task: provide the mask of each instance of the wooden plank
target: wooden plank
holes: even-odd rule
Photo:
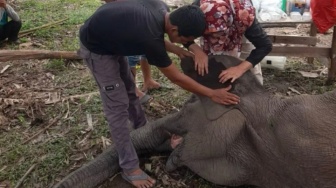
[[[282,24],[276,23],[262,23],[261,26],[263,28],[269,28],[284,27],[297,27],[297,23],[280,23]]]
[[[317,43],[318,39],[315,37],[300,36],[280,35],[268,35],[274,44],[275,43],[293,44],[300,44],[311,45],[315,46]]]
[[[78,56],[76,52],[68,51],[58,51],[40,50],[0,50],[0,62],[4,62],[8,61],[17,60],[37,59],[80,59],[82,58]]]
[[[302,57],[329,57],[330,55],[330,48],[326,47],[309,47],[301,46],[303,47],[293,46],[273,46],[273,48],[270,54],[267,55],[276,56],[283,56]],[[253,46],[253,45],[248,46],[244,45],[246,46],[242,46],[242,58],[247,57],[246,54],[247,56],[254,47]]]
[[[277,21],[269,21],[265,22],[258,20],[261,25],[266,24],[278,24],[280,26],[282,24],[294,23],[295,24],[310,24],[313,22],[311,21],[301,21],[303,20],[299,21],[294,21],[289,18],[286,18],[288,19]]]
[[[311,21],[295,21],[291,20],[288,16],[288,18],[283,20],[277,21],[270,21],[264,22],[260,20],[259,19],[259,24],[260,22],[261,26],[266,28],[267,27],[296,27],[298,23],[299,24],[309,24],[313,22]]]
[[[330,48],[326,47],[290,47],[274,46],[270,55],[281,56],[308,57],[328,57],[330,53]]]

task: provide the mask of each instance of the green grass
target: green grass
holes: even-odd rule
[[[60,59],[56,59],[54,60],[50,60],[45,66],[45,70],[48,70],[54,72],[60,72],[66,70],[66,67],[64,61]]]
[[[0,174],[0,182],[8,180],[13,187],[32,165],[36,164],[36,166],[23,183],[23,187],[49,187],[61,173],[67,174],[72,166],[90,159],[99,152],[93,152],[88,150],[94,145],[100,146],[99,139],[103,136],[108,137],[108,132],[104,116],[102,115],[101,104],[99,96],[93,96],[89,101],[84,98],[77,99],[73,102],[65,103],[60,103],[50,106],[46,106],[42,109],[45,114],[42,118],[45,122],[42,125],[31,127],[29,123],[33,120],[24,113],[18,114],[16,123],[12,125],[12,129],[4,133],[0,133],[0,169],[4,169]],[[17,3],[18,7],[17,11],[22,19],[23,25],[21,31],[27,30],[60,20],[68,18],[64,23],[50,27],[39,29],[32,34],[21,38],[21,43],[30,41],[40,43],[45,49],[70,51],[79,49],[78,34],[79,28],[84,22],[101,4],[101,0],[43,0],[39,1],[33,0],[22,0]],[[96,87],[90,74],[83,77],[82,72],[65,64],[64,60],[47,60],[42,66],[45,72],[50,72],[55,75],[55,85],[64,87],[64,95],[73,95],[96,91]],[[83,147],[89,148],[82,151],[84,157],[79,161],[70,160],[79,154],[78,150],[83,149],[78,143],[86,137],[85,129],[87,129],[86,116],[87,113],[92,114],[95,126],[91,136]],[[54,126],[28,143],[24,144],[22,143],[43,128],[38,126],[47,126],[49,120],[61,113],[64,115],[68,112],[69,114],[67,118],[63,118]],[[17,49],[14,45],[12,48]]]
[[[49,129],[46,134],[42,134],[38,137],[30,142],[25,144],[22,143],[28,139],[21,134],[25,131],[31,135],[39,131],[42,127],[30,127],[28,132],[27,128],[19,127],[5,134],[1,134],[0,141],[0,146],[1,150],[5,149],[8,150],[0,155],[0,168],[8,166],[3,172],[0,172],[0,182],[6,180],[10,182],[14,185],[32,165],[36,164],[36,167],[26,179],[24,183],[25,187],[49,187],[62,172],[66,174],[70,171],[66,170],[77,163],[77,161],[71,161],[71,158],[76,158],[80,153],[82,157],[79,162],[82,163],[92,159],[92,155],[96,155],[102,151],[99,143],[101,136],[108,137],[109,135],[104,117],[101,112],[101,103],[99,97],[95,97],[87,103],[80,101],[80,105],[70,105],[71,116],[62,120],[56,125]],[[85,138],[88,133],[86,133],[87,125],[85,120],[88,113],[92,115],[95,122],[95,126],[88,141],[82,144],[78,144]],[[45,110],[46,113],[50,112],[54,114],[57,110],[65,109],[65,105],[51,107]],[[99,151],[93,153],[89,149],[93,146],[98,146]],[[80,152],[83,148],[88,148]]]
[[[37,40],[51,50],[76,50],[78,47],[78,33],[79,27],[101,4],[101,0],[83,0],[79,1],[73,0],[43,0],[39,1],[33,0],[27,0],[23,1],[20,1],[20,8],[18,11],[23,22],[22,31],[30,29],[61,20],[67,18],[68,18],[64,23],[49,27],[40,29],[34,32],[33,36],[28,36]],[[25,37],[21,40],[27,40],[28,37]]]

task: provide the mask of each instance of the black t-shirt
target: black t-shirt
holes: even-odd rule
[[[120,55],[124,56],[129,55],[140,55],[145,54],[150,64],[160,67],[166,67],[170,65],[171,61],[166,51],[164,40],[164,28],[165,24],[164,19],[165,13],[169,11],[167,6],[162,1],[156,0],[145,0],[149,3],[156,9],[152,11],[158,11],[162,18],[155,18],[148,8],[133,0],[123,0],[121,1],[116,1],[105,4],[98,9],[85,23],[80,30],[80,40],[85,47],[94,53],[104,55]]]

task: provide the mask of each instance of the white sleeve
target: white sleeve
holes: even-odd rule
[[[6,8],[5,8],[7,12],[9,17],[13,20],[16,21],[20,21],[19,15],[18,15],[10,5],[6,4]]]

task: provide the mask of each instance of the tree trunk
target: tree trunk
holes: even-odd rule
[[[0,50],[0,62],[3,62],[15,60],[19,60],[38,59],[73,59],[73,60],[77,59],[81,59],[81,57],[79,57],[75,51],[58,51],[40,50]]]

